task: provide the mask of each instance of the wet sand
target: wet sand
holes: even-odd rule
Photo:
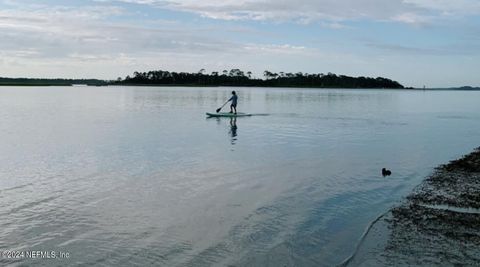
[[[370,225],[352,257],[343,262],[342,266],[480,266],[480,147],[473,152],[462,158],[440,166],[398,206],[393,208],[381,216]]]

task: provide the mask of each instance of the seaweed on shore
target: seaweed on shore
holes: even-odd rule
[[[391,209],[386,215],[373,226],[372,235],[366,238],[369,247],[361,249],[359,253],[350,262],[349,266],[368,266],[372,264],[386,266],[480,266],[480,147],[474,151],[459,159],[440,166],[400,205]],[[374,234],[380,232],[375,229],[388,229],[382,234]]]
[[[480,208],[480,149],[478,148],[473,152],[465,156],[460,159],[451,161],[449,164],[439,166],[434,173],[424,181],[420,188],[407,197],[410,202],[427,204],[432,205],[445,205],[458,207],[475,208]]]
[[[453,171],[458,171],[462,170],[468,172],[480,172],[480,147],[478,147],[471,153],[457,160],[453,160],[448,164],[440,166],[440,170]]]

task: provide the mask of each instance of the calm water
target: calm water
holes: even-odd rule
[[[240,100],[239,110],[262,115],[236,119],[206,119],[204,113],[218,108],[229,95],[230,88],[46,87],[42,88],[0,87],[0,250],[43,251],[69,252],[69,259],[0,259],[0,264],[60,266],[85,264],[130,266],[134,265],[187,266],[293,266],[332,266],[350,255],[367,224],[410,192],[435,166],[469,152],[480,144],[480,92],[424,91],[275,89],[248,88],[238,89]],[[394,171],[391,177],[383,178],[379,172],[383,166]]]

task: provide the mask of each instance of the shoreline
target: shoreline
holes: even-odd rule
[[[432,266],[475,265],[480,262],[480,202],[480,147],[469,154],[440,166],[429,176],[399,205],[388,210],[369,225],[354,254],[343,262],[340,266]]]
[[[246,86],[224,85],[202,85],[180,84],[121,84],[99,85],[70,84],[69,84],[0,84],[0,88],[5,87],[108,87],[112,86],[123,87],[188,87],[211,88],[229,87],[236,88],[270,88],[274,89],[277,88],[300,89],[335,89],[358,90],[389,90],[420,91],[460,91],[464,92],[469,91],[480,91],[480,88],[467,89],[457,88],[389,88],[378,88],[356,87],[307,87],[285,86]]]

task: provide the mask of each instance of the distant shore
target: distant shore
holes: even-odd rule
[[[101,80],[97,79],[70,79],[58,78],[54,79],[40,78],[10,78],[0,77],[0,86],[73,86],[78,85],[99,86],[109,85],[108,81]]]
[[[393,208],[376,220],[371,226],[354,255],[345,262],[343,266],[468,266],[479,265],[480,259],[480,147],[473,152],[459,159],[437,168],[433,174],[429,177],[400,205]]]
[[[76,84],[82,84],[98,86],[105,85],[167,86],[197,86],[201,87],[212,86],[226,86],[263,87],[334,88],[403,88],[405,87],[396,81],[382,77],[354,77],[343,75],[338,75],[330,72],[326,74],[320,73],[304,73],[300,72],[294,73],[281,72],[277,73],[271,72],[267,70],[263,72],[264,79],[254,77],[251,71],[245,72],[239,69],[224,70],[220,72],[215,71],[208,75],[203,68],[198,72],[181,72],[158,70],[154,70],[146,72],[134,72],[132,76],[129,75],[124,78],[119,77],[115,80],[81,79],[55,79],[33,78],[4,78],[0,77],[0,84],[17,85],[62,85],[66,86]]]
[[[45,83],[0,83],[0,87],[4,87],[8,86],[15,87],[59,87],[63,86],[72,87],[78,86],[99,87],[114,86],[135,87],[235,87],[239,88],[243,87],[247,88],[251,87],[268,88],[287,88],[310,89],[356,89],[363,90],[361,89],[388,90],[401,90],[424,91],[480,91],[480,87],[472,87],[464,88],[466,87],[444,88],[416,88],[412,87],[398,88],[379,88],[359,87],[355,88],[335,87],[318,87],[296,86],[247,86],[225,85],[220,85],[216,86],[210,85],[182,84],[168,84],[164,85],[150,84],[100,84],[96,85],[82,84],[59,84],[51,83],[53,84]]]
[[[130,87],[134,86],[141,87],[238,87],[236,88],[243,87],[275,88],[324,89],[368,89],[405,90],[428,91],[480,91],[480,87],[472,87],[468,86],[447,88],[431,88],[397,87],[344,87],[340,86],[294,85],[289,84],[285,85],[270,84],[258,85],[246,85],[224,84],[215,85],[207,84],[188,83],[176,84],[165,84],[131,83],[124,83],[126,82],[119,83],[115,81],[109,81],[93,79],[35,79],[13,78],[0,78],[0,87],[8,86],[29,87],[70,86],[88,86],[92,87],[115,86],[125,86]]]
[[[265,70],[263,74],[264,79],[254,77],[250,71],[246,72],[239,69],[224,70],[220,72],[215,71],[210,74],[206,73],[203,68],[198,72],[173,72],[161,70],[156,70],[145,72],[134,72],[132,76],[129,75],[124,78],[119,77],[115,80],[87,79],[43,78],[16,78],[0,77],[0,86],[137,86],[160,87],[251,87],[274,88],[307,88],[330,89],[397,89],[420,90],[460,90],[471,91],[480,90],[480,87],[467,86],[448,88],[417,88],[404,86],[398,82],[385,77],[366,77],[362,76],[356,77],[335,74],[330,72],[326,74],[322,73],[301,73],[303,72],[292,73],[282,72],[276,73]]]

